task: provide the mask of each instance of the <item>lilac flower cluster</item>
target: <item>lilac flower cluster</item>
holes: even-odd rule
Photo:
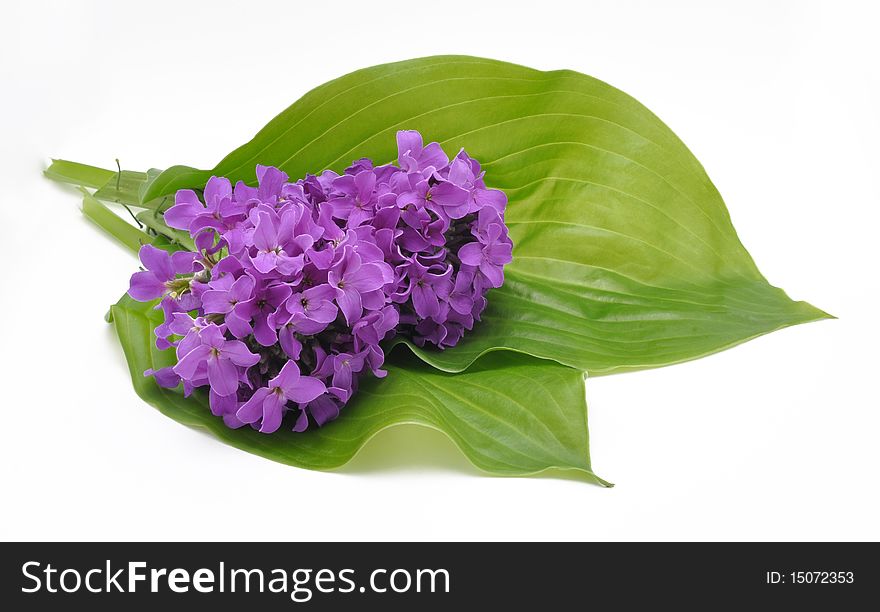
[[[190,232],[197,252],[167,252],[148,244],[139,253],[145,269],[132,276],[129,294],[141,302],[158,299],[165,320],[155,328],[157,347],[176,349],[177,365],[146,373],[168,388],[183,384],[187,396],[196,388],[208,386],[211,410],[232,428],[248,424],[266,434],[278,430],[287,411],[294,411],[296,432],[333,420],[356,391],[359,377],[368,372],[384,377],[382,341],[400,333],[420,345],[453,346],[471,329],[486,305],[486,291],[503,283],[503,266],[511,261],[512,246],[504,221],[505,193],[486,187],[479,163],[462,151],[451,161],[436,142],[424,146],[419,132],[403,131],[397,133],[398,165],[375,166],[369,159],[360,159],[340,175],[330,170],[292,182],[277,168],[257,166],[258,187],[213,176],[204,188],[202,200],[193,190],[181,190],[164,216],[168,226]]]

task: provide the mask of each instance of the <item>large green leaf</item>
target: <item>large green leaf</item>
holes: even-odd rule
[[[506,63],[470,57],[446,56],[411,60],[357,71],[314,89],[270,122],[253,140],[227,156],[210,172],[177,166],[167,170],[141,188],[142,200],[155,202],[179,188],[203,186],[212,173],[253,182],[255,163],[277,165],[295,177],[327,168],[342,169],[355,158],[368,156],[381,163],[395,159],[395,130],[415,128],[453,153],[462,146],[485,164],[488,184],[506,191],[510,200],[507,218],[516,248],[504,287],[493,292],[483,322],[456,349],[442,353],[413,348],[423,359],[446,371],[461,371],[487,351],[509,349],[549,359],[597,374],[671,364],[709,354],[779,328],[829,316],[804,302],[795,302],[765,280],[738,239],[722,199],[697,160],[667,126],[633,98],[600,81],[572,71],[543,72]]]
[[[126,296],[111,308],[111,318],[122,344],[137,394],[168,416],[191,427],[206,429],[228,444],[282,463],[313,469],[332,469],[347,463],[374,434],[393,425],[412,423],[432,427],[446,434],[475,465],[491,473],[511,475],[531,474],[554,468],[577,471],[585,480],[608,485],[591,471],[582,373],[560,365],[512,353],[500,353],[481,360],[466,372],[454,375],[440,372],[413,358],[406,350],[391,358],[385,380],[367,378],[340,418],[324,427],[297,434],[285,428],[269,436],[247,428],[231,430],[210,413],[205,395],[198,393],[185,399],[180,390],[162,389],[143,375],[144,370],[174,364],[174,352],[157,350],[152,331],[161,320],[161,313]]]

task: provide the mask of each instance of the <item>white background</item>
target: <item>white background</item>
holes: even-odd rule
[[[0,50],[0,158],[2,214],[2,441],[0,445],[0,536],[5,539],[774,539],[878,539],[878,431],[878,221],[880,16],[870,4],[789,2],[671,3],[485,3],[448,1],[440,3],[149,2],[18,2],[5,5]],[[512,61],[543,69],[570,68],[596,76],[630,93],[658,114],[689,145],[724,195],[741,238],[771,282],[841,318],[781,331],[707,359],[658,370],[588,381],[593,468],[618,486],[609,490],[571,480],[484,477],[440,434],[410,426],[380,433],[347,469],[329,475],[287,467],[235,450],[162,416],[135,396],[116,338],[101,317],[125,289],[137,261],[80,217],[76,194],[40,178],[50,156],[137,169],[183,163],[208,168],[310,88],[354,69],[383,62],[441,53],[464,53]]]

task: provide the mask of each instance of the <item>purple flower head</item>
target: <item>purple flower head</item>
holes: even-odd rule
[[[154,329],[159,349],[175,348],[177,363],[172,367],[146,371],[163,387],[182,387],[186,397],[200,387],[206,389],[211,412],[231,427],[251,426],[266,434],[278,430],[289,411],[295,432],[332,422],[355,396],[362,376],[385,377],[383,343],[399,333],[419,345],[445,349],[456,345],[474,325],[487,305],[487,292],[503,283],[503,267],[512,260],[512,245],[504,222],[505,194],[487,187],[480,164],[461,150],[451,161],[436,141],[425,145],[419,132],[402,131],[397,134],[398,163],[378,166],[366,158],[355,161],[341,175],[329,170],[291,182],[281,169],[257,165],[255,183],[238,182],[233,188],[228,179],[213,176],[204,187],[202,200],[195,190],[180,190],[164,219],[169,226],[190,232],[197,252],[168,253],[147,244],[139,253],[145,269],[132,277],[129,294],[140,301],[157,301],[165,320]]]

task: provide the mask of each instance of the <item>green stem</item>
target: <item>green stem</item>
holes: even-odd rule
[[[144,208],[151,208],[155,207],[148,204],[142,204],[140,200],[140,190],[149,180],[148,173],[124,170],[118,173],[113,173],[112,177],[95,192],[95,197],[100,200],[113,202],[129,206],[134,206]]]
[[[117,172],[65,160],[53,160],[51,165],[44,171],[44,175],[51,180],[96,189],[94,196],[99,200],[121,204],[127,207],[133,207],[163,210],[173,203],[173,198],[161,198],[148,202],[142,202],[141,196],[148,184],[160,173],[159,169],[142,172],[124,170]]]
[[[160,214],[153,210],[144,210],[136,214],[136,219],[155,232],[168,238],[172,243],[177,244],[191,251],[195,251],[195,244],[189,233],[174,228],[170,228],[164,223],[164,219]]]
[[[84,195],[82,213],[90,220],[133,252],[137,253],[142,245],[151,242],[151,236],[133,226],[117,215],[86,190],[81,188]]]
[[[112,171],[80,163],[63,160],[52,160],[51,165],[44,171],[44,175],[51,180],[97,189],[103,186],[113,179],[116,173]]]

